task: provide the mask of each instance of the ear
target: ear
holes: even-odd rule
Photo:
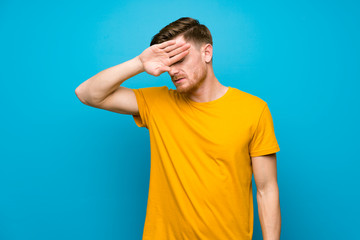
[[[204,59],[206,63],[210,63],[212,58],[213,50],[213,48],[211,44],[207,44],[202,47],[202,53],[203,59]]]

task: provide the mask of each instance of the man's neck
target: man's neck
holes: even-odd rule
[[[222,97],[227,91],[228,89],[229,88],[221,84],[215,76],[213,72],[209,75],[207,77],[199,87],[192,92],[187,95],[187,97],[193,101],[198,102],[209,102],[217,99]]]

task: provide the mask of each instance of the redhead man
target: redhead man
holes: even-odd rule
[[[195,19],[184,17],[169,24],[153,37],[150,46],[139,55],[123,63],[102,71],[81,84],[75,91],[78,98],[86,105],[132,116],[137,126],[148,128],[151,144],[151,162],[150,181],[146,215],[142,240],[195,240],[251,240],[253,233],[253,212],[252,173],[256,183],[259,214],[264,240],[280,240],[281,219],[276,164],[276,154],[280,149],[276,139],[271,114],[267,103],[260,98],[233,87],[222,85],[214,74],[212,63],[213,53],[212,37],[208,28]],[[156,77],[167,71],[175,87],[175,91],[166,86],[132,89],[120,86],[124,81],[144,71]]]

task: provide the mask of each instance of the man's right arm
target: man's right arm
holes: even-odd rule
[[[84,82],[76,88],[75,92],[80,101],[87,105],[115,112],[124,114],[139,115],[139,111],[135,94],[132,89],[120,86],[124,81],[144,71],[154,76],[158,76],[166,71],[170,71],[170,66],[184,57],[189,53],[190,44],[185,44],[185,42],[176,42],[175,39],[158,44],[153,45],[145,50],[138,56],[121,64],[111,67],[100,72]]]
[[[138,56],[123,63],[104,70],[84,82],[76,88],[75,92],[80,101],[85,104],[91,106],[119,113],[137,115],[139,114],[138,107],[135,94],[132,89],[120,86],[124,81],[144,71],[143,65]]]

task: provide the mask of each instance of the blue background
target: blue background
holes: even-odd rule
[[[0,179],[0,240],[55,239],[141,239],[146,210],[150,164],[150,147],[148,130],[136,126],[131,115],[123,115],[87,106],[81,103],[75,95],[76,87],[100,71],[126,61],[138,55],[149,46],[151,37],[167,24],[184,16],[196,18],[211,30],[214,42],[214,73],[223,85],[235,87],[259,97],[267,102],[272,113],[276,135],[281,149],[277,156],[282,222],[281,239],[353,239],[358,237],[359,195],[359,107],[360,54],[359,47],[360,4],[356,1],[180,1],[141,1],[0,1],[0,66],[1,70]],[[122,83],[126,87],[135,88],[167,85],[175,89],[167,73],[157,77],[142,73]],[[262,239],[256,200],[256,187],[253,183],[254,201],[254,240]]]

